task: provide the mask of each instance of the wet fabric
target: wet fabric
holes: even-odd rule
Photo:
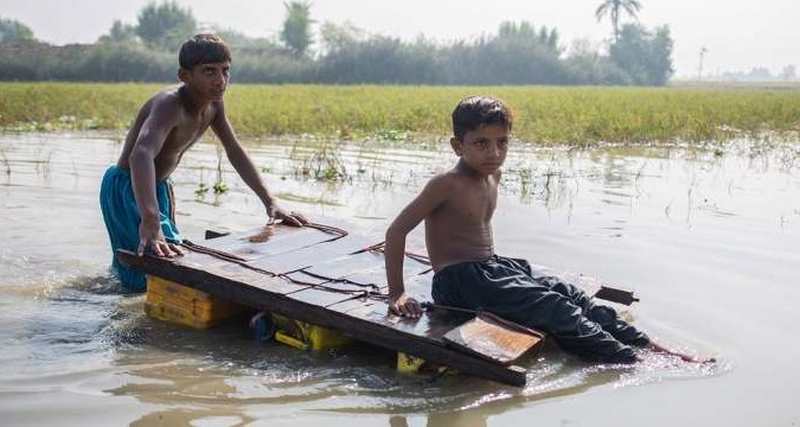
[[[633,363],[636,359],[632,346],[642,347],[649,343],[648,337],[620,318],[613,308],[595,304],[592,298],[573,285],[551,276],[541,276],[533,273],[527,261],[494,255],[486,261],[461,263],[445,267],[434,275],[432,294],[435,303],[477,310],[484,310],[523,325],[541,330],[551,335],[563,349],[587,360],[614,363]]]
[[[137,250],[139,243],[139,225],[141,221],[139,210],[134,197],[130,172],[117,166],[111,166],[103,176],[100,192],[100,204],[104,220],[109,236],[112,249],[112,266],[121,281],[124,288],[129,291],[142,292],[146,290],[145,274],[131,269],[119,262],[114,255],[117,249]],[[158,181],[156,187],[156,192],[160,217],[161,230],[166,240],[175,243],[180,242],[181,238],[174,220],[174,208],[171,185],[168,180]]]

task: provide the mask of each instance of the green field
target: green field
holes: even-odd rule
[[[523,140],[539,143],[645,142],[683,140],[691,141],[724,140],[743,134],[758,134],[766,131],[793,132],[800,130],[800,90],[739,88],[620,88],[596,87],[437,87],[395,86],[233,85],[225,98],[230,118],[239,134],[250,136],[311,134],[326,136],[359,138],[376,135],[391,139],[404,138],[406,134],[447,135],[450,127],[449,114],[462,95],[487,94],[502,97],[515,111],[514,135]],[[162,86],[146,84],[4,83],[0,83],[0,127],[8,131],[55,131],[69,129],[124,129],[130,124],[139,106]]]

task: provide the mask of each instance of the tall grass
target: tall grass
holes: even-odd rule
[[[447,136],[450,131],[450,112],[461,97],[472,94],[486,94],[502,97],[515,111],[514,135],[524,140],[541,143],[639,142],[680,140],[697,141],[725,139],[744,133],[800,131],[800,90],[696,88],[539,87],[535,86],[451,87],[279,85],[233,85],[226,96],[226,108],[237,133],[248,136],[312,134],[345,138],[411,133]],[[125,129],[133,119],[139,107],[162,86],[146,84],[4,83],[0,83],[0,126],[6,130]]]

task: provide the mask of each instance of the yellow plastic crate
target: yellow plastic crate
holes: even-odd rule
[[[148,276],[148,287],[145,304],[145,310],[148,315],[157,319],[201,329],[209,328],[226,319],[241,312],[243,307],[226,300],[215,297],[205,292],[188,287],[154,276]]]
[[[144,308],[147,315],[153,318],[166,322],[178,324],[196,329],[207,329],[217,324],[220,321],[216,320],[200,319],[186,312],[175,306],[145,302]]]
[[[351,343],[352,339],[335,330],[291,319],[281,315],[275,314],[271,314],[272,319],[278,329],[275,335],[276,341],[280,342],[293,347],[304,350],[325,351],[343,347]]]
[[[401,373],[405,374],[414,373],[418,373],[426,361],[424,359],[402,352],[397,352],[397,361],[396,370]]]
[[[457,370],[445,366],[427,362],[425,359],[402,352],[397,352],[397,358],[396,369],[398,373],[405,374],[429,373],[438,374],[458,374]]]

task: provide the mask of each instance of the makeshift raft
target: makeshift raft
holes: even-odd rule
[[[392,315],[388,309],[388,290],[382,250],[362,236],[350,234],[339,228],[315,224],[300,228],[277,224],[268,230],[264,228],[229,234],[197,244],[185,241],[186,255],[172,259],[147,255],[140,257],[129,251],[119,250],[117,256],[122,262],[150,275],[146,308],[151,316],[200,328],[210,326],[217,313],[224,317],[237,312],[237,306],[246,306],[276,314],[284,326],[291,320],[306,333],[325,337],[314,342],[330,342],[333,347],[347,342],[341,335],[399,352],[399,364],[412,367],[421,360],[455,369],[463,373],[521,387],[526,383],[526,369],[512,364],[523,355],[541,346],[545,335],[488,314],[431,305],[419,320]],[[404,263],[405,291],[422,301],[429,301],[433,273],[425,257],[408,253]],[[635,300],[630,292],[603,287],[598,295],[628,304]],[[600,287],[577,277],[572,280],[594,295]],[[280,335],[280,330],[275,339],[297,347],[307,348],[287,334]],[[171,300],[182,301],[180,307],[164,303]],[[311,349],[323,349],[328,344],[316,344]],[[327,334],[329,330],[341,331],[335,335]]]

